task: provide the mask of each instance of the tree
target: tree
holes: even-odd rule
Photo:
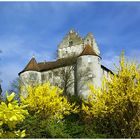
[[[65,66],[61,68],[58,75],[61,80],[60,84],[59,82],[59,86],[62,90],[63,88],[63,95],[69,97],[68,99],[72,98],[72,96],[74,96],[78,98],[77,93],[77,81],[81,81],[81,83],[82,83],[80,88],[82,89],[84,84],[89,80],[90,80],[89,74],[89,70],[88,68],[82,72],[78,73],[79,74],[75,73],[76,71],[76,65],[77,57],[74,53],[73,55],[69,57],[66,59],[65,60]],[[54,75],[56,78],[57,74],[56,76],[54,72]],[[56,79],[52,81],[54,81],[55,84]],[[74,93],[75,93],[75,95],[71,95]],[[57,83],[56,85],[58,85]]]
[[[10,87],[9,92],[13,92],[17,94],[18,92],[19,94],[20,88],[20,84],[19,86],[20,78],[18,77],[14,79],[11,83]]]
[[[63,67],[61,70],[60,76],[61,80],[61,88],[63,88],[63,95],[68,95],[66,96],[70,95],[70,90],[68,89],[72,88],[73,85],[74,87],[74,67],[72,64],[71,66]]]
[[[83,105],[82,109],[85,114],[87,120],[89,123],[89,119],[92,123],[96,123],[96,127],[98,131],[108,134],[109,137],[126,138],[136,138],[140,137],[140,84],[140,66],[133,62],[130,63],[125,61],[124,53],[123,55],[122,53],[120,60],[120,66],[117,68],[118,72],[113,75],[110,74],[110,80],[106,79],[103,82],[103,87],[99,89],[95,89],[94,85],[90,85],[91,93],[87,100],[83,104]]]
[[[61,62],[64,66],[60,68],[59,74],[58,75],[61,80],[60,81],[59,86],[62,90],[63,88],[63,95],[68,96],[74,92],[75,80],[75,72],[74,74],[75,65],[77,57],[76,57],[74,53],[73,55],[67,58],[65,58],[65,64],[62,63],[64,63],[63,61]],[[55,73],[54,76],[56,77]]]
[[[16,78],[11,82],[10,87],[8,91],[10,93],[14,92],[15,94],[15,99],[19,100],[20,96],[19,94],[20,92],[20,83],[21,81],[19,77]]]

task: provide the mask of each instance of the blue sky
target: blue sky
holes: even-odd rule
[[[19,72],[23,69],[31,58],[34,53],[37,61],[47,61],[54,60],[56,51],[58,45],[69,30],[73,28],[83,37],[89,32],[93,33],[98,44],[101,52],[102,60],[102,64],[109,68],[113,69],[113,63],[118,63],[118,58],[122,50],[126,50],[125,51],[126,56],[130,59],[134,57],[140,62],[140,2],[0,2],[0,50],[2,50],[1,56],[0,67],[1,75],[3,91],[9,88],[9,83],[17,77]]]

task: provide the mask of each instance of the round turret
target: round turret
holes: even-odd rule
[[[39,68],[37,63],[34,57],[33,57],[24,69],[24,70],[19,73],[20,80],[21,94],[25,99],[27,96],[27,87],[29,86],[33,86],[37,84],[41,83],[41,73],[39,72]]]
[[[100,51],[97,44],[95,39],[92,33],[88,33],[86,37],[84,39],[84,45],[89,45],[95,49],[93,50],[97,53],[96,54],[100,55]]]
[[[101,85],[101,66],[100,61],[101,57],[97,55],[93,49],[90,45],[86,45],[85,49],[83,51],[79,57],[77,59],[76,71],[77,79],[77,94],[85,98],[87,98],[87,94],[88,95],[90,91],[88,85],[88,84],[92,84],[96,87],[100,87]]]

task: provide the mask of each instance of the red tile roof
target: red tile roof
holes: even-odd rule
[[[91,46],[87,44],[84,49],[82,53],[81,52],[80,56],[87,55],[93,55],[98,56]]]
[[[39,71],[39,67],[34,57],[33,57],[29,62],[24,69],[24,71],[29,71],[30,70],[35,71]]]
[[[31,71],[29,70],[36,71],[41,71],[39,72],[50,70],[57,68],[63,67],[66,66],[73,65],[76,61],[76,57],[74,58],[65,58],[59,59],[55,61],[47,62],[43,62],[37,63],[35,59],[36,58],[32,58],[25,68],[24,69],[24,70],[19,73],[19,75],[24,72],[27,71]]]
[[[24,72],[27,71],[31,71],[29,70],[34,71],[38,71],[40,72],[50,70],[57,68],[58,68],[71,65],[75,64],[77,57],[73,57],[75,58],[65,58],[59,59],[55,61],[47,62],[43,62],[37,63],[35,59],[36,58],[32,58],[25,68],[24,69],[24,70],[19,73],[19,75]],[[99,57],[90,45],[86,45],[83,51],[79,56],[88,55],[94,55]]]

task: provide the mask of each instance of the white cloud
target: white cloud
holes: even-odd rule
[[[18,78],[18,74],[21,69],[21,66],[19,64],[13,63],[9,63],[5,64],[5,66],[1,67],[1,73],[2,71],[1,75],[2,83],[3,95],[7,89],[8,91],[9,86],[10,88],[10,84],[17,76]]]
[[[27,64],[34,54],[38,62],[40,61],[49,60],[53,57],[51,52],[48,49],[47,51],[43,48],[39,50],[40,49],[36,50],[31,46],[29,46],[26,44],[27,42],[24,38],[16,37],[17,36],[9,37],[8,36],[1,39],[0,40],[0,47],[2,51],[1,55],[0,53],[1,61],[0,60],[1,70],[0,68],[1,73],[0,77],[2,80],[2,84],[3,92],[8,89],[10,82],[14,80],[18,75],[19,72],[23,70],[23,69]]]
[[[114,53],[116,52],[111,51],[107,51],[109,52],[104,53],[104,56],[102,60],[102,64],[111,70],[115,71],[116,70],[115,65],[118,66],[119,64],[119,56]]]
[[[102,60],[102,64],[108,68],[114,71],[116,71],[117,70],[115,66],[119,66],[119,62],[120,56],[122,54],[118,55],[113,51],[109,51],[105,53],[104,52],[104,56]],[[136,63],[137,61],[140,65],[140,50],[135,49],[133,50],[128,51],[130,52],[125,53],[125,55],[126,61],[131,62],[133,59]]]

